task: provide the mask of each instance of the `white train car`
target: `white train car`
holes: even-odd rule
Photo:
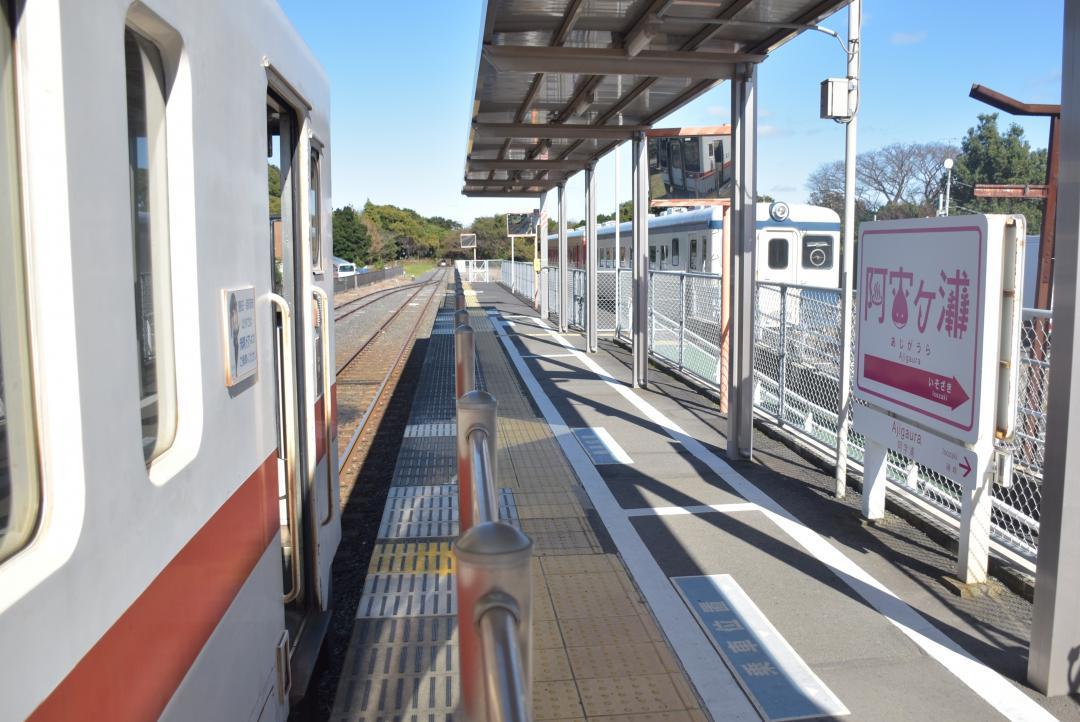
[[[330,237],[329,88],[324,73],[274,0],[140,0],[0,0],[0,255],[0,718],[16,720],[284,720],[304,687],[328,623],[330,565],[340,539],[333,400]],[[268,195],[268,162],[278,168],[280,195]],[[279,234],[268,220],[280,214]]]
[[[827,208],[802,204],[758,203],[756,207],[757,281],[828,287],[839,287],[839,243],[840,221],[838,214]],[[649,219],[649,269],[715,273],[721,273],[723,258],[723,232],[724,210],[720,207],[708,207],[686,211],[671,211]],[[597,233],[598,266],[613,269],[616,265],[614,221],[599,227]],[[585,251],[583,245],[584,227],[568,232],[568,251],[572,267],[584,267]],[[621,268],[630,267],[632,223],[625,222],[619,225],[620,240],[617,263]],[[557,235],[549,238],[549,263],[557,264]]]

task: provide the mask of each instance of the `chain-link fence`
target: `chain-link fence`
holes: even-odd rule
[[[586,292],[586,272],[582,269],[569,269],[570,305],[568,317],[568,325],[581,330],[585,330],[585,321],[587,301]]]
[[[550,266],[545,268],[547,277],[548,289],[548,312],[549,320],[557,326],[559,322],[559,269],[555,266]]]
[[[502,272],[499,278],[499,283],[508,288],[520,297],[528,299],[533,305],[539,305],[539,296],[537,296],[537,273],[533,264],[520,261],[502,261]]]
[[[819,289],[759,283],[756,296],[754,404],[759,413],[781,426],[785,431],[833,456],[837,449],[840,357],[840,292],[835,289]],[[1014,461],[1012,478],[993,487],[992,539],[1019,555],[1032,570],[1037,550],[1048,381],[1051,319],[1048,312],[1028,310],[1024,314],[1016,433],[1012,448]],[[961,487],[956,483],[890,450],[888,462],[887,480],[956,522],[961,510]],[[864,439],[853,431],[849,436],[848,458],[861,469],[864,454]]]

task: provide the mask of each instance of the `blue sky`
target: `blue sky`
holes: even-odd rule
[[[333,204],[389,203],[467,222],[480,215],[529,209],[529,200],[467,199],[460,194],[470,105],[475,77],[483,0],[415,0],[411,2],[358,2],[354,0],[279,0],[282,7],[329,74],[332,97]],[[864,0],[862,82],[858,143],[862,151],[895,142],[958,141],[988,107],[967,97],[974,81],[1027,102],[1059,102],[1063,0]],[[820,80],[844,75],[844,54],[835,39],[811,31],[775,51],[759,68],[759,191],[790,202],[806,200],[805,178],[820,164],[843,158],[843,126],[817,118]],[[730,88],[725,82],[657,125],[709,125],[728,121]],[[597,168],[599,213],[611,212],[615,205],[614,159],[608,156]],[[567,184],[570,218],[581,218],[585,204],[581,173]],[[1034,147],[1046,146],[1048,120],[1019,119]],[[629,149],[622,147],[620,198],[630,198]],[[847,15],[843,9],[824,24],[846,37]]]

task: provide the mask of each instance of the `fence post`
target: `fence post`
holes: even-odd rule
[[[779,422],[782,427],[785,423],[785,413],[787,374],[787,341],[786,337],[787,321],[787,290],[786,285],[780,284],[780,327],[779,350],[779,395],[778,408]]]
[[[454,543],[457,571],[458,622],[462,704],[465,719],[482,722],[523,722],[531,718],[531,648],[532,626],[531,608],[532,584],[530,564],[532,541],[515,527],[499,522],[486,522],[473,527],[461,535]]]
[[[494,489],[497,464],[497,402],[492,395],[484,391],[472,390],[465,393],[457,400],[456,423],[459,517],[459,527],[461,534],[486,517],[497,518],[497,512],[491,513],[489,504],[497,504]],[[484,489],[477,488],[477,470],[472,467],[474,462],[470,446],[470,436],[476,432],[486,436],[488,458],[485,462],[489,467],[479,480],[485,484]]]
[[[679,335],[678,366],[680,371],[684,370],[685,332],[686,285],[686,274],[683,273],[679,275],[680,281],[680,304],[679,327]]]
[[[651,271],[646,271],[646,275],[650,277],[648,287],[648,345],[647,347],[649,352],[653,352],[655,348],[654,300],[654,286]]]

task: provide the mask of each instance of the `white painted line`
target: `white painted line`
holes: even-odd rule
[[[547,354],[524,354],[520,356],[524,359],[539,359],[566,358],[572,358],[576,355],[572,353],[549,353]]]
[[[586,491],[632,575],[645,597],[713,719],[760,722],[760,718],[738,683],[719,659],[716,652],[636,531],[593,464],[522,358],[495,311],[488,311],[493,327],[513,363]]]
[[[804,525],[792,514],[637,394],[630,386],[610,377],[602,367],[584,353],[574,350],[579,360],[625,398],[647,418],[662,428],[696,457],[718,474],[739,494],[756,505],[793,540],[821,562],[925,652],[936,660],[979,696],[1011,720],[1056,720],[1054,716],[997,672],[979,661],[825,539]],[[558,333],[549,329],[549,334],[559,343],[570,350],[574,347]],[[534,378],[532,386],[527,383],[535,398],[544,392]],[[532,373],[522,362],[518,373]],[[512,344],[506,347],[513,358],[517,353]],[[621,551],[621,541],[611,534]],[[600,507],[594,500],[594,504],[603,517]]]
[[[762,511],[757,505],[749,502],[719,504],[707,505],[696,505],[684,507],[671,506],[665,507],[646,507],[626,510],[626,515],[631,517],[652,516],[667,516],[690,515],[712,513],[732,513],[748,511]]]

